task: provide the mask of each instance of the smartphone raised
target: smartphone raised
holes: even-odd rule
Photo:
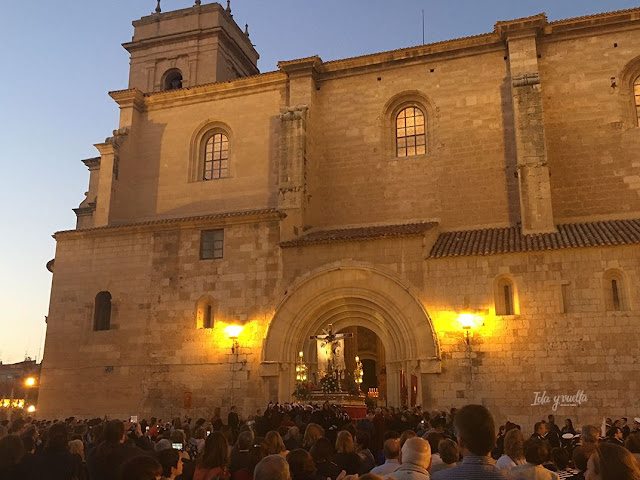
[[[182,451],[183,449],[183,443],[172,443],[172,448],[178,450]]]
[[[136,415],[132,415],[130,418],[130,423],[137,424],[138,422],[138,416]]]

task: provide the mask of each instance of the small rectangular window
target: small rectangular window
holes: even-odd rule
[[[224,230],[220,229],[216,230],[212,230],[202,231],[201,238],[200,259],[219,259],[223,257]]]

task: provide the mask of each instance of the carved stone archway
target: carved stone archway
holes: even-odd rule
[[[389,405],[400,405],[400,371],[418,376],[418,403],[422,398],[421,373],[440,373],[440,355],[437,337],[430,318],[423,306],[412,293],[410,287],[391,275],[368,267],[330,267],[292,285],[286,298],[278,306],[265,336],[262,352],[261,374],[265,381],[268,393],[282,402],[291,400],[291,393],[294,388],[294,369],[298,351],[309,348],[309,336],[320,332],[322,328],[331,323],[335,331],[352,326],[363,326],[373,331],[380,339],[385,349]]]

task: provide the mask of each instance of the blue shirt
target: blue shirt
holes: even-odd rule
[[[502,471],[495,466],[495,463],[491,457],[487,456],[467,455],[455,467],[437,472],[432,475],[432,480],[504,480],[508,479],[510,480],[514,478],[508,472]]]

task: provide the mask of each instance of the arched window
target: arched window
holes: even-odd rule
[[[165,73],[163,85],[165,91],[168,91],[182,88],[183,77],[181,72],[177,69],[172,69]]]
[[[204,295],[198,300],[197,305],[197,311],[196,316],[197,324],[197,328],[213,328],[214,324],[214,305],[213,298],[208,295]]]
[[[633,87],[634,91],[635,104],[636,116],[637,126],[640,127],[640,76],[639,76],[635,79]]]
[[[603,284],[605,300],[605,307],[607,311],[623,311],[628,309],[627,295],[624,277],[621,271],[615,269],[611,269],[606,271],[603,277]]]
[[[112,297],[109,291],[101,291],[95,296],[94,315],[94,331],[110,330],[111,308],[111,303]]]
[[[425,114],[421,109],[415,106],[410,106],[401,110],[396,117],[396,157],[402,157],[426,154],[426,145]]]
[[[517,299],[513,281],[507,277],[501,276],[496,279],[494,283],[494,297],[495,311],[496,315],[517,315]]]
[[[202,180],[210,180],[224,178],[229,176],[229,140],[226,134],[218,132],[212,134],[205,140],[203,169]]]

